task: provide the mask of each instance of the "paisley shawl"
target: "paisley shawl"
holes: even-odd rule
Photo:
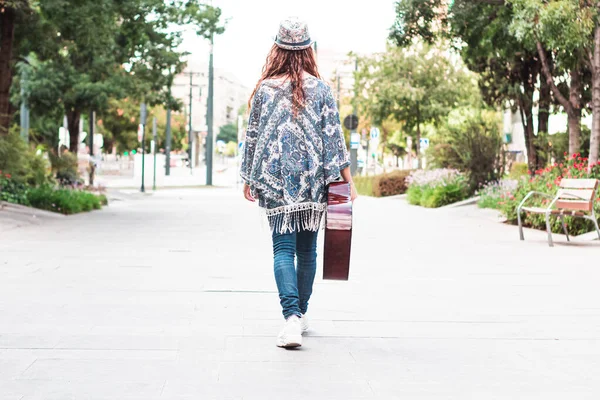
[[[326,205],[326,188],[329,183],[342,179],[340,172],[350,164],[336,103],[330,87],[320,79],[307,75],[304,80],[305,106],[294,117],[293,110],[291,85],[289,81],[273,79],[263,81],[253,98],[242,156],[241,177],[250,187],[253,195],[259,201],[259,206],[265,209],[272,230],[278,233],[288,233],[300,230],[318,231]]]

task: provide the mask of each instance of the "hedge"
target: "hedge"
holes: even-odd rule
[[[358,176],[353,178],[357,190],[360,195],[363,195],[377,197],[383,197],[404,194],[407,189],[406,178],[410,175],[410,170],[398,170],[393,172],[372,176]]]

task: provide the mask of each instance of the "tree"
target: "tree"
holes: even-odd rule
[[[359,59],[359,70],[356,75],[356,90],[361,96],[360,105],[364,113],[372,119],[374,124],[380,124],[390,117],[403,124],[407,133],[415,138],[416,152],[421,167],[420,141],[423,124],[438,124],[447,116],[451,109],[459,105],[473,102],[477,94],[474,77],[459,64],[452,61],[450,56],[443,47],[418,44],[408,48],[389,47],[386,53]]]
[[[224,30],[218,26],[220,10],[196,1],[177,0],[168,2],[161,0],[81,0],[66,7],[63,0],[47,0],[40,3],[39,9],[41,30],[46,32],[44,46],[55,51],[40,51],[40,46],[32,46],[31,50],[38,54],[41,64],[28,75],[30,89],[26,95],[33,108],[42,103],[59,103],[66,113],[71,140],[70,147],[73,152],[77,151],[79,144],[79,124],[82,114],[94,110],[101,112],[109,107],[109,99],[129,97],[146,101],[149,105],[173,103],[169,88],[175,75],[183,69],[182,52],[178,51],[184,28],[193,27],[199,35],[206,37]],[[35,84],[44,81],[47,85]]]
[[[502,146],[501,119],[497,112],[478,109],[464,109],[453,110],[448,120],[447,125],[442,128],[436,138],[437,142],[432,150],[432,157],[433,165],[443,168],[453,168],[468,172],[470,190],[474,192],[487,182],[496,181],[501,177],[504,171]]]
[[[15,32],[18,20],[21,14],[31,11],[31,5],[29,0],[4,0],[0,2],[0,136],[8,135],[10,124],[12,120],[13,110],[10,103],[10,89],[12,84],[14,63],[13,54],[13,49],[15,46]]]
[[[585,25],[580,22],[586,20],[586,9],[580,7],[577,1],[569,0],[555,0],[551,2],[539,0],[511,0],[514,12],[514,16],[511,28],[516,37],[528,45],[537,50],[540,59],[545,82],[568,116],[569,146],[569,154],[580,152],[582,107],[584,84],[585,54],[581,45],[579,38],[583,36],[590,36]],[[565,79],[557,84],[555,79],[569,76],[568,84]],[[559,86],[565,87],[565,95]]]
[[[524,131],[529,165],[532,171],[538,168],[538,148],[536,147],[533,110],[535,93],[541,66],[536,51],[527,48],[506,29],[513,21],[513,10],[501,0],[455,0],[449,8],[447,0],[429,0],[425,2],[413,0],[400,0],[397,4],[397,22],[391,33],[391,37],[399,46],[405,46],[415,40],[425,40],[430,42],[444,38],[449,39],[461,56],[467,67],[478,74],[480,92],[487,105],[505,108],[507,104],[515,111],[520,113]],[[538,116],[538,126],[543,129],[548,126],[549,113],[541,112]],[[540,90],[540,102],[544,107],[551,102],[549,90]],[[400,29],[403,25],[418,26],[418,29]]]
[[[237,128],[236,124],[231,123],[226,125],[221,126],[218,134],[216,139],[222,141],[226,143],[232,142],[236,142],[237,144],[238,136]]]

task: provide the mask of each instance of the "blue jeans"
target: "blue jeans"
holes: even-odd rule
[[[316,249],[318,232],[304,231],[283,234],[273,233],[274,272],[283,313],[286,319],[293,315],[301,316],[307,312],[308,304],[311,294],[316,271],[316,260],[317,254]],[[295,264],[295,255],[297,259],[297,268]]]

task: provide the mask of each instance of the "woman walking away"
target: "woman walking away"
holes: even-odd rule
[[[259,206],[265,209],[272,232],[275,277],[285,323],[277,338],[277,347],[297,347],[302,345],[302,333],[308,329],[306,315],[316,270],[316,252],[317,234],[326,206],[326,188],[329,183],[343,179],[347,182],[352,182],[347,151],[335,101],[330,87],[320,79],[306,24],[295,18],[290,18],[281,22],[278,35],[269,54],[260,79],[249,102],[250,114],[241,169],[245,198],[250,201],[258,200]],[[358,195],[352,184],[352,201]]]

